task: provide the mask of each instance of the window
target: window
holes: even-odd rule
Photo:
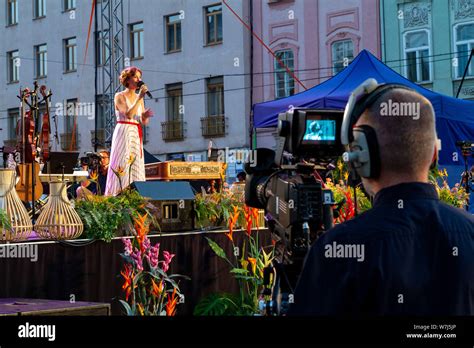
[[[171,85],[167,85],[166,89],[167,93],[167,121],[175,121],[180,120],[181,113],[182,97],[182,83],[178,83]]]
[[[41,45],[37,45],[34,49],[35,53],[35,72],[36,78],[40,78],[48,76],[47,75],[47,47],[46,43]]]
[[[17,0],[7,0],[7,25],[14,25],[18,23],[18,4]]]
[[[208,116],[221,116],[225,114],[224,105],[224,90],[223,77],[216,77],[207,79],[207,92]]]
[[[78,99],[68,99],[66,102],[65,118],[64,127],[64,132],[68,134],[69,134],[73,133],[74,127],[74,121],[77,116],[76,113]],[[76,125],[76,134],[77,132],[77,123]]]
[[[103,66],[109,58],[110,56],[110,51],[106,44],[104,39],[102,36],[102,32],[98,32],[96,35],[96,56],[97,66]]]
[[[8,109],[7,113],[8,115],[8,140],[12,140],[16,139],[16,128],[17,122],[19,118],[19,109],[17,108],[11,108],[13,109]]]
[[[163,204],[163,219],[165,220],[178,219],[178,204],[176,203],[169,203],[167,204]]]
[[[205,7],[205,11],[206,19],[205,17],[206,27],[206,44],[208,45],[222,43],[223,39],[222,16],[222,4]]]
[[[274,60],[275,82],[275,94],[276,98],[281,98],[289,96],[294,94],[295,90],[295,83],[294,79],[287,71],[285,67],[281,65],[279,61],[276,59]],[[277,51],[276,55],[281,62],[293,72],[294,66],[294,55],[292,50],[285,50],[283,51]]]
[[[463,76],[469,57],[471,50],[474,49],[474,23],[466,23],[455,26],[455,42],[458,61],[457,62],[456,73],[456,77],[460,78]],[[466,76],[474,76],[474,61],[472,58]]]
[[[76,0],[63,0],[63,5],[65,13],[66,12],[72,10],[76,8]]]
[[[405,70],[405,74],[408,79],[414,82],[422,82],[431,80],[430,73],[430,66],[429,57],[430,53],[429,36],[429,30],[420,30],[418,31],[409,32],[404,34],[404,44],[406,64]]]
[[[106,125],[106,116],[107,106],[106,104],[108,101],[105,95],[98,95],[96,96],[97,110],[97,116],[96,114],[97,122],[97,129],[104,129]]]
[[[20,63],[19,52],[20,51],[16,50],[7,53],[7,62],[8,78],[8,82],[11,83],[19,82],[19,75]]]
[[[336,75],[341,71],[353,60],[354,56],[354,48],[352,40],[345,40],[341,41],[337,41],[332,44],[332,52],[333,70],[333,74]]]
[[[168,53],[172,52],[181,51],[181,20],[179,14],[174,14],[176,15],[171,15],[166,17],[166,39],[167,45],[166,49]]]
[[[65,52],[65,72],[67,72],[76,71],[77,67],[77,42],[75,37],[67,39],[64,40]]]
[[[130,55],[132,59],[139,59],[144,57],[144,31],[143,22],[132,24],[130,26],[130,43],[131,53]]]
[[[46,0],[34,0],[34,18],[40,18],[46,16]]]

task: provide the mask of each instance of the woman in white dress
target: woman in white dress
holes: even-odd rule
[[[144,84],[140,87],[138,95],[136,93],[142,74],[141,70],[135,67],[129,67],[122,71],[120,77],[120,82],[125,88],[125,90],[116,94],[114,99],[117,122],[112,138],[109,169],[108,169],[105,195],[116,195],[134,181],[145,181],[145,172],[143,146],[142,125],[147,125],[154,113],[149,109],[145,109],[143,100],[148,88]]]

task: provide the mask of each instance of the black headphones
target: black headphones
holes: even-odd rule
[[[362,177],[367,178],[376,178],[380,175],[381,163],[379,146],[375,130],[370,126],[366,125],[354,126],[364,111],[368,108],[385,93],[393,89],[403,89],[416,92],[412,89],[400,84],[379,84],[375,79],[370,78],[357,87],[351,94],[345,109],[343,119],[341,130],[341,142],[346,147],[346,151],[343,155],[343,160]]]

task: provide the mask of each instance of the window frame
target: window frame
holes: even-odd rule
[[[64,73],[68,73],[77,71],[77,37],[71,37],[63,40],[64,50],[65,63],[64,68]],[[71,48],[73,53],[72,56],[73,68],[71,69],[69,65],[69,48]],[[68,44],[69,40],[73,40],[74,39],[75,40],[74,44]]]
[[[206,95],[207,93],[206,103],[207,117],[220,116],[225,116],[225,98],[224,81],[224,77],[221,75],[217,76],[213,76],[206,79]],[[222,96],[218,101],[218,109],[223,113],[211,114],[211,97],[212,93],[218,93],[219,89],[221,91],[220,94]],[[213,80],[220,79],[218,78],[222,79],[222,82],[210,82]],[[215,92],[212,92],[211,89],[215,90]]]
[[[223,28],[223,16],[222,3],[215,3],[215,4],[204,6],[204,12],[205,34],[205,46],[209,46],[218,45],[223,43],[223,35],[224,37]],[[209,24],[208,19],[211,15],[212,16],[216,17],[214,21],[214,31],[215,35],[214,36],[215,40],[210,41],[209,38]],[[222,33],[222,37],[220,41],[218,39],[218,25],[217,16],[220,15],[221,17],[222,28],[221,29]],[[220,11],[213,13],[208,13],[208,9],[215,6],[219,6],[221,7]]]
[[[35,78],[37,79],[46,78],[47,76],[47,43],[42,43],[44,44],[35,45],[34,48],[34,52],[35,56],[34,60],[35,64]],[[44,74],[40,74],[42,61],[41,56],[44,60]],[[44,51],[40,51],[40,48],[44,46],[46,48]]]
[[[286,69],[281,66],[276,58],[274,58],[273,61],[274,62],[273,66],[274,72],[275,94],[275,99],[279,99],[287,97],[296,94],[296,82],[294,78],[288,73]],[[285,96],[279,96],[278,81],[279,83],[278,74],[283,72],[284,76]],[[275,51],[275,56],[282,52],[291,52],[293,62],[292,67],[290,70],[294,71],[295,63],[295,52],[290,48],[287,48]],[[293,94],[291,94],[290,89],[290,81],[293,80]],[[287,67],[289,68],[285,60],[280,58]]]
[[[46,0],[33,0],[33,18],[34,20],[37,19],[45,18],[47,13],[46,6]],[[42,9],[41,14],[39,13],[40,11],[39,12],[40,7]]]
[[[142,21],[141,21],[129,24],[129,31],[130,53],[130,60],[134,60],[143,59],[144,57],[144,22]],[[140,51],[143,51],[143,55],[138,56],[134,56],[134,42],[135,44],[134,38],[134,34],[138,32],[138,52],[136,53],[140,54]],[[134,30],[133,27],[138,24],[142,24],[142,28],[138,30]],[[140,40],[140,33],[142,34],[141,41]]]
[[[6,0],[6,27],[14,26],[18,24],[19,20],[19,7],[18,0]],[[15,11],[15,19],[14,17],[12,21],[11,13],[11,9],[10,6],[13,4]]]
[[[17,138],[16,132],[17,122],[19,119],[20,115],[20,111],[18,107],[14,108],[11,108],[7,109],[7,131],[8,135],[7,139],[9,140],[13,140]]]
[[[77,1],[75,0],[63,0],[63,12],[69,12],[76,9],[77,7]],[[68,6],[72,5],[71,6],[71,7]]]
[[[345,69],[344,64],[343,67],[340,71],[336,71],[336,67],[335,64],[340,61],[335,60],[334,50],[334,46],[337,44],[342,44],[346,42],[350,42],[352,45],[352,58],[348,63],[348,65],[355,59],[354,52],[355,47],[354,42],[351,38],[347,38],[349,39],[336,40],[332,42],[331,43],[331,52],[333,75],[335,75],[339,73]],[[344,61],[345,60],[341,61],[344,62]]]
[[[96,63],[97,67],[103,67],[110,56],[110,50],[108,50],[107,46],[104,42],[102,31],[97,31],[95,34],[95,55]]]
[[[19,55],[19,51],[18,49],[16,50],[8,51],[7,54],[7,82],[8,84],[19,83],[20,77],[20,66],[16,66],[15,62],[14,64],[15,59],[20,59]],[[14,57],[13,55],[14,53],[18,54]],[[14,79],[14,78],[16,74],[17,79]]]
[[[164,24],[165,22],[165,43],[166,53],[172,53],[181,52],[182,50],[182,21],[180,18],[177,22],[169,23],[169,19],[174,16],[180,16],[180,13],[175,13],[173,14],[167,15],[166,14]],[[180,44],[179,48],[175,48],[176,49],[171,50],[169,46],[169,27],[173,26],[174,28],[174,43],[175,47],[177,46],[178,40],[177,41],[178,36],[178,32],[177,28],[179,24],[179,32],[181,37]]]
[[[404,70],[404,77],[409,79],[408,68],[409,70],[408,62],[407,53],[416,52],[416,56],[415,60],[417,63],[416,67],[417,81],[411,81],[419,84],[430,83],[434,80],[433,79],[432,62],[428,60],[428,66],[429,80],[421,80],[422,73],[421,69],[418,69],[418,65],[421,58],[420,58],[418,53],[426,48],[422,49],[419,47],[406,50],[406,41],[407,35],[419,32],[426,32],[428,40],[428,54],[429,58],[432,54],[431,32],[431,30],[427,28],[423,28],[421,29],[410,30],[403,33],[403,55],[405,63]]]
[[[458,23],[453,26],[453,39],[454,51],[458,60],[458,65],[459,63],[458,51],[457,46],[461,44],[468,44],[469,52],[467,58],[469,58],[469,55],[472,49],[474,49],[474,39],[467,41],[457,41],[457,27],[465,25],[474,25],[474,21],[468,21],[466,22]],[[466,76],[466,78],[474,78],[474,62],[472,59]],[[458,80],[462,79],[464,72],[465,67],[462,69],[462,73],[458,77],[458,67],[453,67],[454,73],[454,79]],[[468,71],[471,70],[471,72]]]
[[[166,118],[167,122],[178,121],[182,121],[182,116],[179,112],[179,106],[183,105],[183,82],[168,84],[166,86],[166,95],[167,99],[166,108]],[[178,108],[176,116],[171,114],[171,105],[175,103],[175,98],[178,98]]]

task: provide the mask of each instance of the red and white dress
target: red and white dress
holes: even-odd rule
[[[115,108],[117,123],[113,133],[110,157],[110,163],[107,176],[105,195],[114,196],[120,193],[121,188],[124,189],[130,184],[135,181],[146,181],[144,159],[143,145],[142,126],[139,121],[143,111],[141,104],[137,110],[137,115],[132,119],[128,119],[125,114],[121,113]],[[112,171],[114,170],[117,172],[123,170],[123,176],[118,176]],[[130,103],[126,96],[124,95],[128,107],[134,103]],[[133,164],[130,164],[130,158],[134,158]]]

